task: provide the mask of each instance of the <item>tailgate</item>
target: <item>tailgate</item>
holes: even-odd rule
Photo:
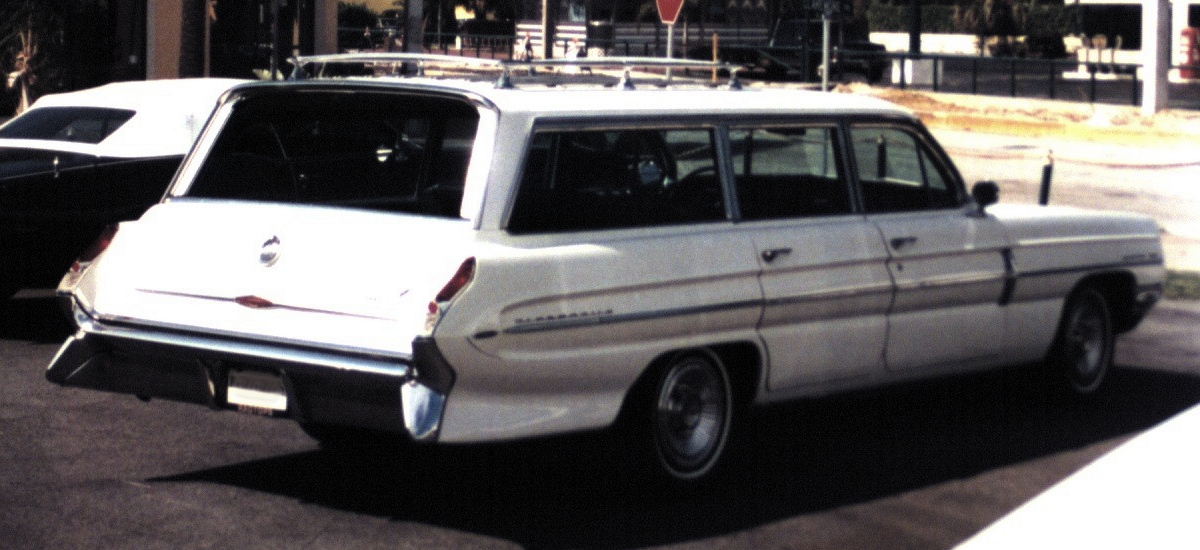
[[[427,304],[463,261],[463,245],[473,235],[468,221],[345,209],[226,201],[176,200],[154,207],[142,219],[123,228],[77,292],[102,320],[329,348],[376,351],[387,354],[409,353],[411,339],[423,329]]]

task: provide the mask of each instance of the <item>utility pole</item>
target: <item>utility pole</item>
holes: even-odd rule
[[[921,0],[910,0],[911,4],[909,16],[909,53],[914,54],[920,54],[922,49],[921,44],[922,21],[921,12],[922,9]]]
[[[1166,106],[1168,100],[1171,34],[1169,0],[1144,0],[1142,7],[1142,72],[1143,86],[1141,111],[1144,116],[1151,116]]]
[[[821,71],[822,75],[821,82],[821,91],[829,91],[829,78],[831,70],[830,62],[831,58],[830,52],[831,36],[831,17],[833,13],[836,0],[825,0],[822,4],[822,52]]]
[[[423,8],[424,0],[406,0],[405,5],[406,20],[404,40],[404,51],[411,53],[419,53],[423,52],[423,43],[424,39],[423,34]]]
[[[555,36],[556,3],[546,0],[542,0],[542,25],[543,59],[551,59],[553,56],[553,52]]]

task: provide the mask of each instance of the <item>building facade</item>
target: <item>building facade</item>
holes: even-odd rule
[[[286,59],[294,54],[331,53],[336,51],[337,0],[115,0],[109,3],[114,25],[115,64],[112,70],[113,80],[154,79],[203,76],[244,77],[269,76],[272,63],[286,73]]]

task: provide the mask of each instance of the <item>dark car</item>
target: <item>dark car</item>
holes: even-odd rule
[[[0,127],[0,297],[6,298],[24,287],[53,287],[72,262],[110,223],[137,218],[147,208],[158,201],[213,109],[219,96],[240,80],[227,79],[184,79],[116,83],[82,91],[44,96],[23,113]]]
[[[770,39],[764,44],[736,44],[720,46],[718,56],[723,61],[760,70],[767,79],[779,80],[791,77],[809,81],[819,81],[823,70],[823,24],[819,18],[803,19],[781,19],[773,26]],[[856,36],[843,28],[839,20],[832,20],[830,31],[830,76],[832,80],[865,80],[872,83],[882,80],[890,64],[885,45],[871,42],[864,36]],[[690,57],[704,59],[711,56],[711,44],[691,50]]]

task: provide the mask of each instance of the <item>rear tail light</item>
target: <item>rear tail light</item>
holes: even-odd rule
[[[99,237],[86,249],[81,254],[73,263],[70,269],[70,273],[75,274],[81,273],[102,253],[108,248],[117,233],[119,225],[115,224],[109,224],[103,231]]]
[[[429,303],[425,328],[427,332],[432,330],[443,314],[447,305],[466,287],[472,282],[475,273],[476,261],[473,256],[463,261],[455,273],[450,279]]]

